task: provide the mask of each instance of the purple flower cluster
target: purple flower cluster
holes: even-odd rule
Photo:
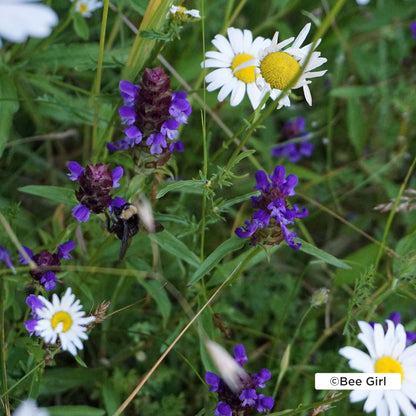
[[[42,301],[36,296],[32,294],[27,297],[26,301],[27,305],[31,308],[31,312],[29,313],[34,317],[24,323],[26,328],[30,335],[31,336],[33,336],[34,331],[37,336],[41,335],[35,330],[38,320],[38,316],[36,312],[37,309],[41,309],[44,305]]]
[[[310,157],[315,146],[307,140],[308,133],[305,128],[306,120],[302,116],[293,121],[289,121],[285,123],[281,131],[282,137],[282,143],[271,150],[271,157],[287,157],[292,163],[296,163],[303,157]],[[298,138],[306,137],[303,140],[294,142],[290,140]]]
[[[410,23],[410,27],[412,34],[412,38],[415,39],[416,39],[416,22],[412,22]]]
[[[265,382],[271,378],[271,374],[269,370],[264,368],[258,373],[251,375],[249,373],[247,380],[241,380],[242,387],[240,392],[234,393],[227,385],[221,377],[214,373],[208,372],[206,374],[205,380],[210,387],[208,391],[217,393],[219,401],[215,411],[215,416],[234,416],[239,415],[244,416],[249,414],[251,410],[255,408],[259,412],[263,412],[272,409],[274,402],[273,398],[257,392],[256,389],[265,387]],[[247,359],[246,353],[243,345],[237,345],[234,349],[234,353],[235,359],[240,366],[243,366]]]
[[[95,165],[89,164],[84,168],[78,163],[73,161],[68,163],[68,169],[70,170],[69,179],[73,181],[78,181],[80,185],[80,189],[76,192],[76,196],[80,204],[73,208],[73,216],[80,222],[84,222],[88,221],[91,212],[97,214],[105,212],[107,208],[118,204],[117,199],[112,197],[110,193],[112,189],[120,186],[118,181],[123,175],[123,167],[117,167],[111,171],[106,164],[99,163]]]
[[[183,143],[177,140],[179,125],[187,123],[187,119],[192,110],[190,103],[186,100],[187,94],[183,92],[171,92],[170,87],[170,77],[163,72],[161,66],[153,69],[146,68],[141,85],[136,85],[126,81],[121,81],[119,85],[124,102],[124,106],[119,109],[119,113],[122,118],[122,122],[128,126],[124,131],[126,137],[118,141],[116,145],[109,143],[107,145],[109,152],[134,148],[138,148],[154,155],[158,155],[168,152],[182,152],[184,148]]]
[[[394,311],[389,315],[388,320],[391,320],[394,324],[396,326],[401,323],[401,315],[398,311]],[[406,344],[409,345],[414,342],[416,341],[416,332],[406,331]],[[369,323],[374,329],[375,322],[369,322]]]
[[[22,246],[29,258],[35,262],[39,267],[30,271],[32,278],[44,286],[45,290],[54,290],[56,287],[56,283],[57,279],[56,275],[60,270],[60,259],[70,259],[71,257],[69,253],[75,248],[75,242],[71,240],[67,242],[58,246],[57,253],[51,253],[45,250],[35,255],[34,255],[32,250],[24,246]],[[28,264],[24,257],[20,254],[19,262],[24,265]],[[48,269],[53,268],[53,271]]]
[[[295,195],[294,189],[299,179],[293,174],[289,174],[285,179],[285,168],[277,165],[272,174],[268,177],[264,171],[259,171],[255,174],[256,182],[254,189],[261,191],[261,196],[252,196],[252,206],[258,210],[252,216],[251,221],[247,220],[243,228],[237,228],[235,232],[239,238],[251,237],[250,244],[254,245],[258,244],[265,245],[279,245],[284,239],[289,246],[296,250],[302,245],[299,243],[295,243],[296,233],[288,231],[287,225],[293,224],[295,218],[304,218],[309,214],[305,207],[300,210],[296,204],[290,209],[286,201],[287,197]]]
[[[15,274],[15,270],[12,262],[10,256],[10,251],[5,249],[1,244],[0,246],[0,261],[4,262],[8,268],[9,267]]]

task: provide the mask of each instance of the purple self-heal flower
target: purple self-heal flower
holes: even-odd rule
[[[274,403],[273,399],[262,394],[258,394],[257,389],[265,388],[265,382],[270,379],[271,375],[269,370],[263,369],[258,373],[254,374],[246,373],[244,378],[240,377],[237,390],[232,389],[225,381],[227,376],[226,368],[230,371],[230,362],[223,369],[219,368],[224,380],[219,376],[211,372],[207,372],[205,378],[210,387],[209,391],[217,393],[218,397],[218,402],[215,414],[220,416],[227,415],[248,415],[252,409],[256,409],[260,412],[271,409]],[[247,360],[246,352],[243,345],[237,345],[234,349],[235,360],[238,366],[242,366]],[[216,366],[220,365],[221,361]]]
[[[41,309],[44,305],[43,303],[39,297],[32,294],[28,296],[26,300],[26,304],[31,308],[31,312],[30,312],[32,316],[37,316],[36,310],[39,309]]]
[[[416,39],[416,22],[412,22],[410,23],[410,27],[412,34],[412,38],[415,39]]]
[[[123,168],[120,167],[110,170],[108,165],[100,163],[95,165],[89,164],[84,168],[76,162],[69,162],[68,167],[71,173],[70,179],[79,182],[80,187],[75,193],[80,204],[73,208],[73,216],[80,222],[87,222],[91,213],[99,214],[104,213],[111,204],[112,198],[111,193],[112,189],[120,186],[118,182],[123,175]]]
[[[34,318],[24,322],[26,329],[29,333],[30,336],[32,336],[35,332],[37,336],[38,334],[39,336],[38,331],[35,330],[39,320],[38,318]]]
[[[192,109],[186,98],[187,94],[183,92],[172,92],[170,86],[170,77],[164,73],[162,67],[152,69],[146,68],[139,86],[126,81],[120,81],[120,90],[125,104],[118,110],[122,119],[122,123],[130,126],[123,131],[127,137],[117,141],[117,145],[108,143],[107,147],[110,152],[118,150],[131,150],[135,156],[140,158],[140,162],[144,165],[148,164],[147,159],[152,155],[157,155],[156,164],[154,158],[150,161],[156,166],[161,166],[166,163],[172,152],[177,151],[183,151],[183,144],[177,141],[179,125],[186,123]],[[161,157],[167,153],[168,157]]]
[[[12,263],[10,256],[10,251],[5,249],[1,244],[0,246],[0,261],[4,262],[8,268],[9,267],[15,274],[15,269]]]
[[[267,176],[264,171],[258,171],[255,175],[256,182],[254,189],[260,191],[260,196],[252,196],[252,207],[257,210],[252,216],[251,220],[246,220],[243,228],[237,228],[235,232],[239,238],[251,237],[250,244],[253,245],[259,244],[267,246],[279,245],[284,239],[290,247],[297,250],[302,245],[299,243],[295,243],[296,234],[288,230],[287,225],[293,224],[295,219],[301,219],[308,215],[306,208],[299,209],[296,204],[291,208],[288,206],[287,197],[295,195],[294,189],[298,182],[298,178],[293,173],[285,177],[286,171],[283,166],[277,166],[271,175]]]
[[[57,279],[56,274],[60,272],[60,259],[70,259],[71,257],[69,253],[74,249],[75,245],[74,241],[70,240],[69,241],[58,246],[57,253],[50,253],[49,251],[43,250],[37,254],[33,254],[33,251],[26,247],[22,246],[29,257],[37,266],[36,268],[30,270],[30,274],[32,278],[44,286],[45,290],[55,290]],[[19,261],[23,264],[28,264],[21,254]]]
[[[33,259],[33,251],[30,249],[24,246],[22,246],[22,248],[27,255],[30,259]],[[23,256],[21,252],[19,252],[19,257],[18,262],[22,264],[23,265],[27,265],[28,263],[24,256]]]
[[[313,144],[307,139],[308,133],[305,129],[306,120],[302,116],[293,121],[289,121],[284,124],[281,132],[282,138],[281,143],[277,146],[272,148],[271,153],[271,157],[285,157],[289,158],[290,162],[295,163],[299,161],[303,155],[303,157],[310,157],[314,148]]]

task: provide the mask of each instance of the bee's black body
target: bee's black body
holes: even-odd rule
[[[123,258],[130,244],[132,237],[138,233],[140,221],[136,206],[129,203],[127,203],[122,206],[113,208],[113,217],[110,218],[106,212],[107,219],[106,224],[107,230],[111,233],[115,233],[117,237],[121,240],[120,255],[120,260]]]

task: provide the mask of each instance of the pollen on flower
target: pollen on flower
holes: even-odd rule
[[[79,13],[83,14],[84,13],[88,11],[88,6],[85,4],[80,4],[79,9]]]
[[[59,311],[54,314],[51,320],[51,325],[53,329],[56,329],[59,324],[62,324],[62,332],[66,332],[67,331],[71,328],[72,324],[72,320],[70,315],[69,314],[69,313],[63,311]]]
[[[242,53],[236,55],[232,61],[231,68],[235,77],[247,84],[255,81],[255,66],[251,66],[235,71],[235,69],[244,63],[254,58],[251,54]]]
[[[375,366],[375,372],[378,373],[400,373],[401,375],[401,381],[403,381],[404,375],[403,367],[402,366],[399,361],[391,357],[385,356],[383,356],[376,361]]]
[[[274,89],[284,90],[287,86],[297,73],[300,67],[298,61],[290,55],[284,52],[273,52],[266,55],[260,64],[260,68],[261,74],[266,82]]]

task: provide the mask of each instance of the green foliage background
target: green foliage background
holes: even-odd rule
[[[415,188],[416,39],[412,39],[409,24],[416,19],[416,8],[411,0],[373,0],[363,8],[354,1],[226,0],[185,1],[182,5],[203,11],[204,20],[184,24],[181,29],[166,26],[165,17],[172,1],[120,0],[109,11],[103,38],[101,9],[85,20],[71,9],[70,1],[49,1],[61,20],[49,38],[13,45],[6,42],[0,52],[0,210],[20,242],[34,251],[51,250],[71,238],[77,243],[72,260],[63,264],[57,294],[70,285],[88,312],[107,299],[111,301],[108,318],[91,332],[79,363],[66,352],[45,363],[46,352],[35,337],[29,338],[23,324],[29,315],[25,300],[32,281],[25,266],[16,267],[17,275],[0,265],[2,356],[2,400],[14,409],[22,399],[33,397],[54,416],[79,415],[92,416],[113,415],[190,319],[164,279],[171,283],[196,313],[233,271],[233,284],[226,284],[198,320],[209,336],[230,351],[237,344],[244,344],[249,357],[248,371],[256,372],[266,366],[273,374],[264,393],[275,396],[274,413],[323,400],[326,392],[314,390],[314,372],[350,371],[337,349],[347,344],[357,346],[357,319],[382,322],[394,310],[400,311],[407,330],[416,330],[415,305],[416,212],[397,213],[374,211],[375,206],[393,199],[398,204],[405,188]],[[237,108],[217,101],[215,92],[205,93],[200,64],[212,38],[230,26],[252,30],[255,36],[272,37],[277,30],[281,39],[296,35],[309,20],[313,25],[308,41],[321,29],[325,31],[319,50],[326,59],[327,74],[310,84],[314,104],[310,108],[297,91],[291,96],[292,106],[274,111],[258,125],[247,99]],[[160,66],[159,53],[189,85],[193,112],[180,134],[186,150],[169,161],[169,174],[145,178],[135,175],[130,161],[122,154],[108,155],[105,143],[123,137],[118,111],[121,101],[118,84],[122,78],[138,82],[145,67]],[[151,236],[140,233],[134,239],[123,262],[118,262],[119,240],[105,230],[103,217],[95,216],[80,226],[70,213],[76,202],[75,187],[67,178],[67,162],[74,160],[82,164],[102,162],[124,166],[125,174],[116,194],[130,200],[140,193],[145,193],[165,231]],[[213,415],[217,399],[204,382],[205,370],[215,371],[195,325],[183,335],[122,414],[146,416]],[[266,253],[234,237],[234,229],[250,217],[255,173],[260,168],[270,173],[278,163],[300,178],[292,202],[308,208],[310,215],[292,227],[305,242],[299,253],[284,244]],[[271,158],[270,149],[279,142],[282,124],[297,117],[305,117],[315,150],[312,157],[297,164]],[[230,167],[229,160],[236,147],[226,130],[196,101],[197,95],[240,140],[251,126],[254,130],[246,144],[247,151]],[[362,404],[350,404],[345,397],[326,412],[330,415],[363,413]],[[0,243],[11,251],[15,267],[18,254],[5,228],[0,228]],[[312,295],[320,288],[330,289],[327,303],[310,308]],[[123,19],[144,30],[145,37],[135,35]],[[185,90],[180,80],[172,75],[172,90]],[[156,263],[152,246],[159,249],[160,259]],[[282,364],[284,351],[290,352],[288,363]],[[332,21],[325,16],[338,8]],[[284,414],[311,414],[301,410]]]

